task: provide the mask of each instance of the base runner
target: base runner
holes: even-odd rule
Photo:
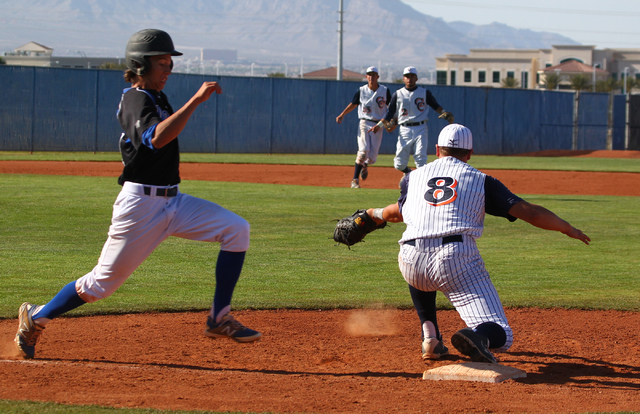
[[[219,94],[223,91],[217,82],[205,82],[191,99],[175,113],[171,107],[163,90],[173,66],[172,56],[183,55],[175,50],[171,37],[163,30],[147,29],[136,33],[130,38],[126,48],[126,63],[129,69],[125,73],[125,80],[133,85],[123,91],[117,116],[123,131],[120,142],[124,168],[118,182],[122,187],[113,207],[113,213],[107,239],[97,264],[90,272],[63,287],[46,305],[39,306],[26,302],[19,308],[19,326],[15,338],[15,344],[20,355],[27,359],[35,357],[35,346],[45,327],[53,318],[80,306],[106,298],[115,292],[162,241],[171,236],[194,240],[221,243],[215,270],[215,292],[211,309],[205,325],[204,335],[213,338],[231,338],[239,342],[255,341],[262,337],[260,333],[244,326],[230,314],[231,298],[242,269],[249,242],[250,225],[245,219],[213,202],[197,198],[180,192],[179,157],[178,136],[197,107],[215,93]]]

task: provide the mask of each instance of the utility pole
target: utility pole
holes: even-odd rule
[[[343,0],[339,0],[339,27],[338,34],[339,32],[338,49],[337,71],[337,75],[336,80],[341,81],[342,80],[343,64],[342,60],[343,54]]]

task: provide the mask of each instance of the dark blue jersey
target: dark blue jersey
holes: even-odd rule
[[[118,181],[121,185],[126,181],[149,185],[164,186],[176,185],[180,182],[179,169],[179,146],[177,137],[162,148],[154,148],[151,141],[155,134],[155,129],[160,122],[172,115],[173,111],[164,93],[153,90],[134,88],[124,89],[117,115],[118,120],[123,131],[120,141],[120,148],[124,165],[123,172]]]

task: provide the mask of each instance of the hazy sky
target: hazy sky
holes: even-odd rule
[[[568,37],[584,45],[595,45],[598,49],[611,48],[640,48],[640,0],[618,0],[614,1],[596,0],[539,0],[535,1],[513,0],[463,0],[459,1],[439,0],[400,0],[422,13],[435,17],[439,17],[448,22],[459,20],[475,24],[489,24],[493,22],[502,23],[517,28],[554,32]]]

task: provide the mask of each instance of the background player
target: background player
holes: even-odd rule
[[[361,86],[355,94],[351,102],[336,119],[336,123],[341,123],[346,114],[358,107],[359,127],[359,131],[357,139],[358,149],[355,165],[355,169],[353,178],[351,182],[351,188],[360,188],[360,176],[364,181],[368,176],[368,165],[376,163],[379,149],[382,141],[383,132],[380,128],[375,132],[370,129],[387,115],[387,107],[391,97],[388,88],[378,83],[379,76],[378,69],[372,65],[366,70],[367,85]]]
[[[118,181],[123,187],[114,204],[112,220],[107,239],[96,267],[84,276],[64,286],[56,296],[43,307],[24,302],[19,311],[19,328],[14,341],[18,350],[24,358],[34,358],[35,345],[46,324],[52,319],[79,306],[108,297],[119,287],[162,241],[171,236],[195,240],[221,243],[215,271],[216,284],[212,307],[206,323],[205,335],[209,337],[228,337],[240,342],[259,340],[261,333],[243,326],[229,314],[231,298],[244,263],[245,253],[249,246],[249,223],[240,216],[214,203],[179,192],[179,155],[178,136],[197,107],[215,93],[219,94],[223,91],[217,82],[204,82],[198,91],[184,106],[174,113],[162,91],[173,68],[172,56],[179,56],[168,33],[159,30],[147,29],[134,34],[129,40],[126,49],[126,63],[129,69],[125,72],[125,79],[133,88],[124,89],[117,116],[123,131],[120,141],[124,170]]]
[[[589,245],[589,237],[544,207],[528,203],[510,192],[502,183],[467,164],[473,151],[471,130],[461,125],[451,124],[441,131],[436,149],[438,159],[406,175],[401,182],[401,195],[397,203],[378,209],[370,209],[366,212],[378,223],[385,221],[405,223],[407,227],[401,238],[398,260],[401,273],[408,283],[411,296],[422,326],[422,346],[423,358],[430,359],[437,358],[448,353],[437,324],[436,311],[436,291],[441,291],[454,306],[468,327],[456,332],[450,340],[456,349],[476,362],[496,362],[490,350],[505,351],[512,345],[513,336],[498,295],[481,258],[476,243],[483,230],[485,213],[506,218],[511,222],[519,218],[539,228],[558,231]]]
[[[440,118],[446,119],[450,124],[454,122],[454,116],[442,108],[430,91],[416,84],[418,79],[416,67],[406,67],[403,71],[403,79],[405,86],[393,94],[389,103],[389,109],[385,118],[371,129],[376,133],[382,125],[386,125],[395,117],[399,126],[399,133],[394,163],[394,167],[405,174],[412,170],[408,167],[409,157],[413,154],[415,164],[418,169],[427,163],[428,130],[427,126],[429,107],[433,108],[437,113],[441,114]]]

